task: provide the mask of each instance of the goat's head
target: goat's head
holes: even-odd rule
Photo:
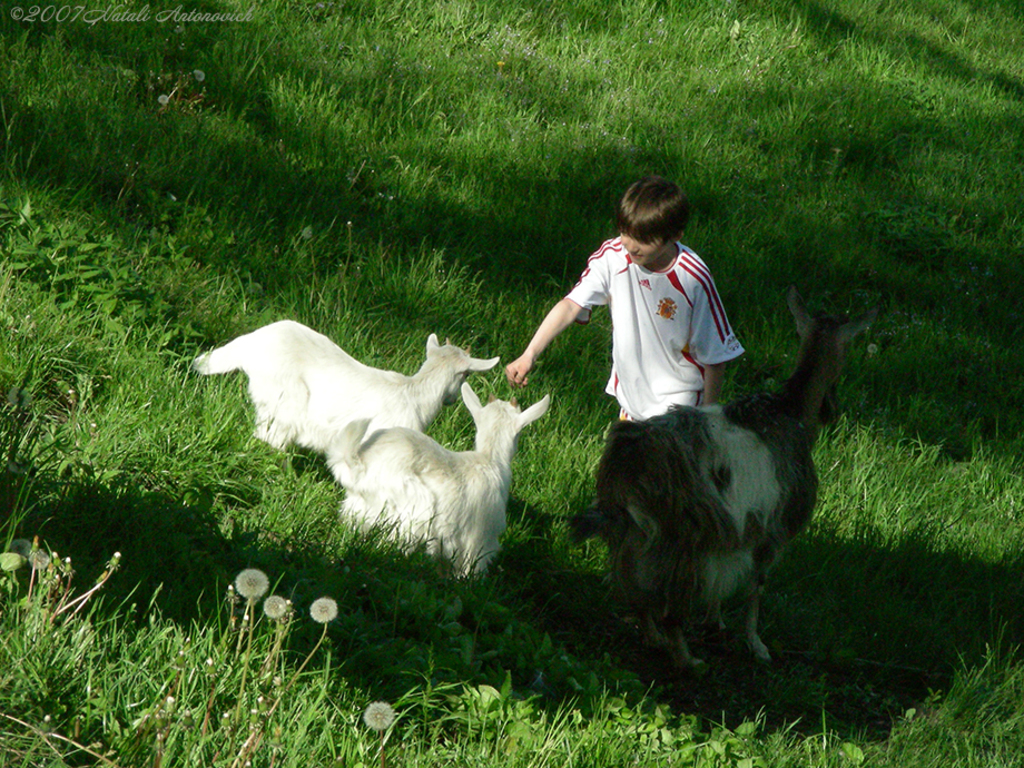
[[[525,410],[521,410],[515,403],[496,399],[490,401],[485,407],[467,382],[461,386],[462,397],[473,418],[477,428],[477,449],[482,450],[481,439],[500,440],[502,435],[506,435],[514,441],[515,437],[524,427],[542,417],[548,410],[550,403],[550,394],[546,396]]]
[[[472,357],[468,351],[452,344],[448,340],[442,345],[434,333],[428,337],[426,348],[427,358],[424,368],[439,366],[449,373],[445,382],[444,403],[451,404],[457,400],[461,386],[471,373],[490,370],[501,361],[499,357],[484,359]]]
[[[835,388],[844,365],[849,345],[856,336],[868,328],[878,315],[877,306],[854,318],[824,315],[810,316],[796,288],[791,286],[787,293],[787,303],[796,323],[797,330],[802,342],[797,370],[789,381],[799,383],[803,394],[803,410],[810,427],[827,423],[833,419],[837,409]]]

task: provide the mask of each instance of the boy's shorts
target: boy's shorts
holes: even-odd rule
[[[684,398],[680,397],[674,402],[668,406],[677,405],[695,407],[702,404],[703,396],[703,391],[684,393],[693,396],[688,403]],[[620,408],[619,421],[632,421],[636,420],[628,414],[624,408]]]

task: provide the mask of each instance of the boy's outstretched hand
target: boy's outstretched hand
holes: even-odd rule
[[[506,374],[509,384],[513,387],[524,387],[528,382],[528,374],[533,368],[534,361],[531,355],[525,353],[506,367]]]
[[[531,341],[522,355],[506,367],[506,374],[511,387],[524,387],[528,382],[528,374],[533,368],[537,358],[556,336],[575,321],[584,322],[589,319],[590,310],[583,308],[568,298],[564,298],[554,305],[536,331]]]

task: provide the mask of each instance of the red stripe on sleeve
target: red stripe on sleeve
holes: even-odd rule
[[[724,342],[730,331],[723,307],[715,289],[709,273],[691,259],[685,258],[680,260],[680,266],[695,278],[702,286],[708,299],[710,309],[721,340]]]

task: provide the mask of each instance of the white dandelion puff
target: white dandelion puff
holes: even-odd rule
[[[272,595],[263,602],[263,610],[265,615],[270,619],[276,621],[282,621],[290,615],[291,611],[291,601],[277,595]]]
[[[28,557],[29,563],[33,570],[39,571],[44,570],[49,566],[50,560],[50,556],[44,551],[40,549],[36,549],[31,552]]]
[[[267,591],[269,587],[269,581],[265,573],[258,569],[252,568],[242,570],[235,579],[235,587],[238,593],[244,598],[251,601],[259,600]]]
[[[326,597],[321,597],[313,602],[310,608],[310,614],[314,621],[321,624],[326,624],[334,620],[338,614],[338,610],[337,603],[332,598]]]
[[[368,705],[363,715],[363,720],[366,726],[375,731],[379,732],[383,732],[393,724],[396,718],[396,712],[387,702],[381,701],[377,701]]]
[[[23,557],[28,558],[32,550],[32,542],[26,539],[15,539],[11,541],[8,551],[22,555]]]

